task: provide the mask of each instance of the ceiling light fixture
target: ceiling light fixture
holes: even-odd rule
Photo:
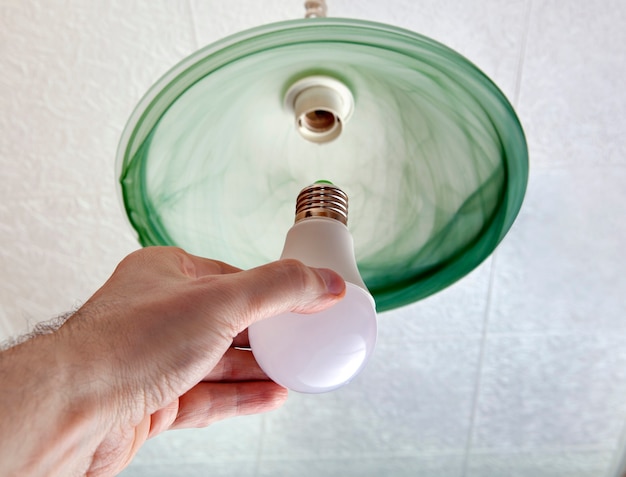
[[[380,311],[408,304],[438,291],[470,272],[494,250],[511,226],[521,206],[528,175],[527,149],[523,131],[510,103],[490,79],[464,57],[434,40],[393,26],[357,20],[325,18],[325,2],[306,2],[308,18],[266,25],[230,36],[187,57],[161,78],[140,101],[122,134],[117,161],[121,192],[128,217],[143,245],[178,245],[195,254],[222,260],[247,269],[278,258],[285,231],[290,228],[293,198],[303,186],[327,176],[349,195],[351,206],[350,224],[358,268]]]

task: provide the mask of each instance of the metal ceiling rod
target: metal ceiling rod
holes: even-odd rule
[[[306,8],[305,18],[313,18],[326,17],[327,11],[327,6],[325,0],[305,0],[305,10]]]

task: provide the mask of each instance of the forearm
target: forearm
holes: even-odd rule
[[[67,475],[66,461],[72,461],[71,467],[75,468],[77,456],[85,456],[85,447],[97,446],[97,401],[90,391],[89,385],[83,378],[82,371],[77,375],[77,365],[70,357],[66,346],[59,346],[59,336],[55,333],[40,336],[0,353],[0,475],[40,475],[44,476]],[[84,462],[84,469],[88,468],[90,462]]]

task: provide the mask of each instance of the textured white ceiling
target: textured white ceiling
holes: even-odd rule
[[[398,0],[328,0],[330,15],[360,18],[395,24],[430,36],[460,51],[492,77],[517,108],[528,135],[532,165],[527,201],[514,228],[493,257],[461,282],[432,298],[382,316],[378,352],[367,369],[351,386],[323,396],[292,395],[286,406],[275,413],[219,423],[206,430],[172,432],[151,441],[124,475],[355,476],[443,476],[615,477],[626,439],[626,297],[626,97],[623,90],[626,73],[626,5],[621,1],[445,0],[437,2]],[[138,246],[125,220],[116,192],[113,161],[120,133],[134,105],[150,85],[172,65],[201,46],[237,31],[269,22],[301,17],[304,11],[300,0],[168,1],[0,0],[0,200],[0,338],[22,333],[30,325],[80,305],[106,279],[120,258]]]

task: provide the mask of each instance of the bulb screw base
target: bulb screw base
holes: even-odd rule
[[[324,217],[333,219],[347,225],[348,215],[348,196],[338,187],[326,181],[319,181],[301,190],[296,201],[295,223],[307,218],[314,217]]]

